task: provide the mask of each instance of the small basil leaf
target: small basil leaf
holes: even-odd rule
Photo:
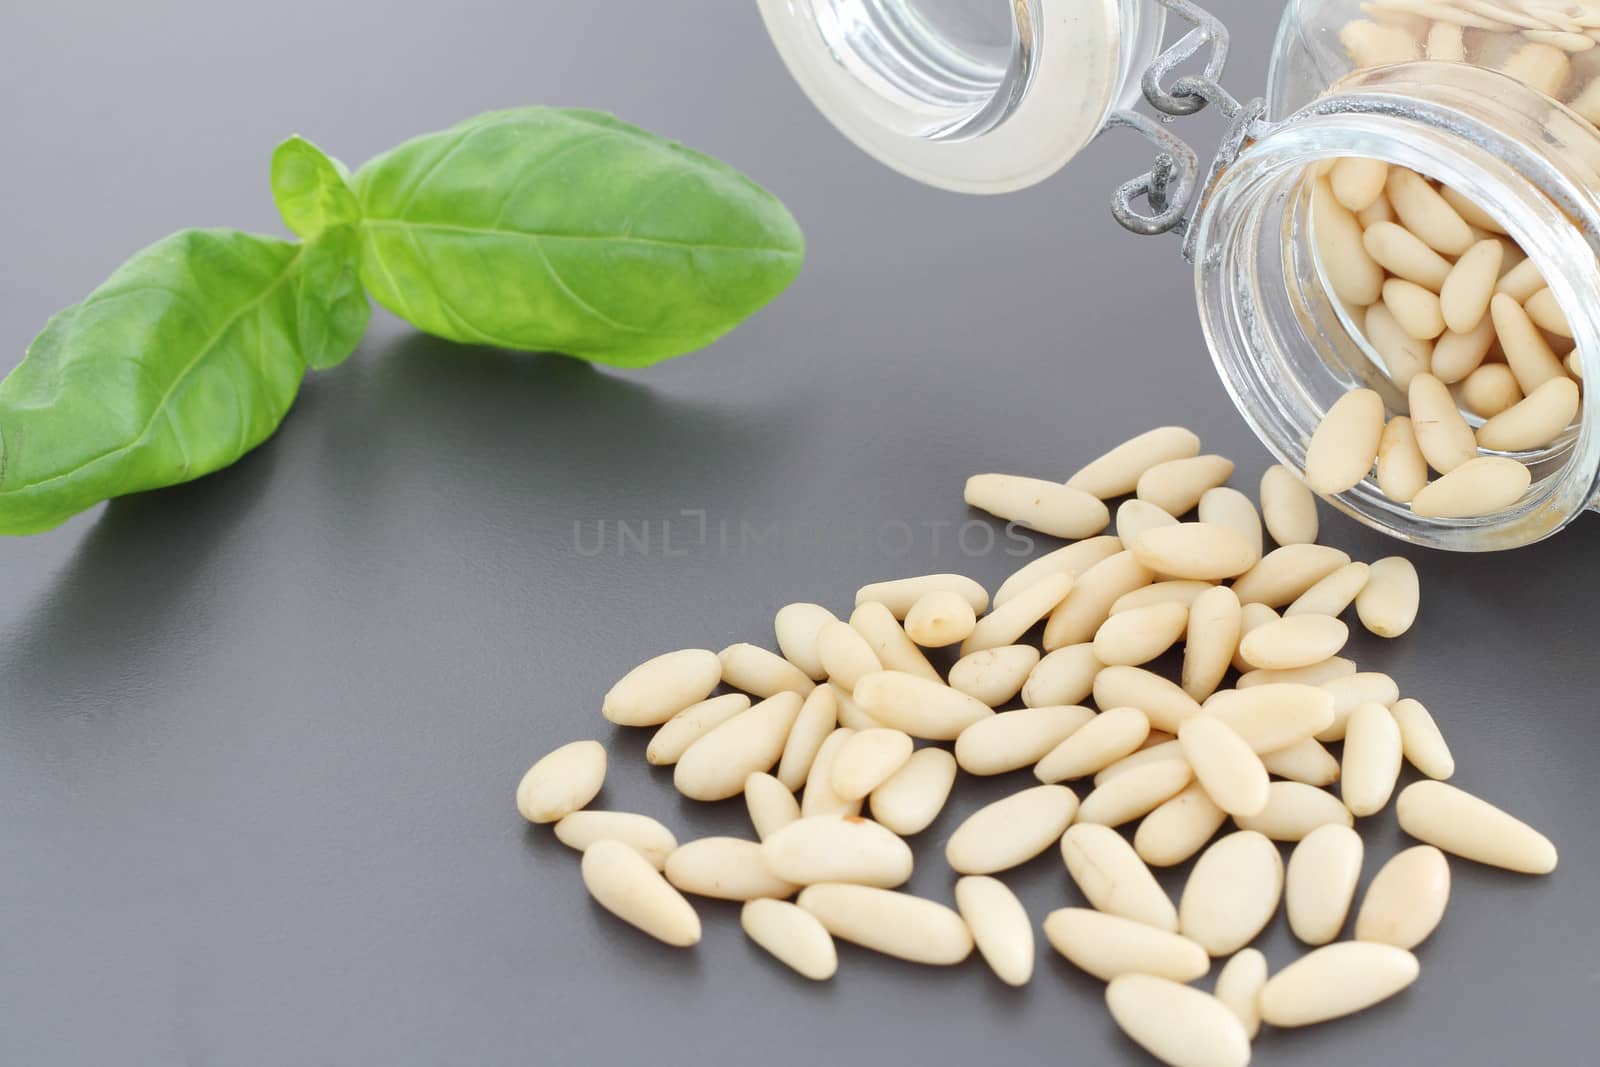
[[[605,115],[586,111],[528,108],[483,115],[451,129],[412,140],[360,167],[353,182],[360,203],[363,281],[377,301],[422,330],[450,339],[530,351],[554,351],[622,366],[643,366],[711,343],[781,292],[801,269],[805,245],[798,225],[779,200],[727,165]]]
[[[301,348],[297,275],[302,245],[230,230],[186,230],[138,252],[83,302],[56,315],[30,346],[24,361],[0,384],[0,534],[26,534],[46,530],[107,498],[191,480],[231,464],[274,432],[296,396],[307,363]]]
[[[310,240],[329,227],[356,222],[359,217],[359,206],[349,184],[349,172],[345,166],[305,139],[294,135],[277,146],[273,154],[271,164],[271,184],[274,200],[287,227],[298,236]]]
[[[313,368],[324,369],[337,365],[350,355],[363,336],[370,320],[371,308],[359,276],[360,237],[354,225],[339,225],[325,230],[302,246],[297,272],[298,334],[300,349],[307,363]]]

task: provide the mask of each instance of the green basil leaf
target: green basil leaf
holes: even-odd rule
[[[348,318],[318,333],[304,321],[320,312],[302,306],[300,269],[306,245],[229,230],[187,230],[162,240],[135,255],[83,302],[56,315],[30,346],[25,359],[0,385],[0,533],[23,534],[44,531],[107,498],[191,480],[232,463],[275,431],[296,396],[307,363],[302,336],[349,339]],[[333,345],[320,340],[324,357]]]
[[[344,165],[305,139],[296,136],[283,141],[274,151],[271,162],[271,186],[274,200],[287,227],[298,236],[311,240],[329,227],[357,222],[361,211],[349,184],[349,171]]]
[[[324,369],[337,365],[351,354],[365,332],[370,319],[371,307],[359,275],[360,237],[354,225],[339,225],[325,230],[302,246],[297,273],[297,325],[300,350],[309,366]]]
[[[360,167],[352,182],[360,202],[363,281],[377,301],[422,330],[453,340],[531,351],[554,351],[621,366],[641,366],[703,346],[727,332],[783,290],[801,269],[805,247],[799,227],[778,199],[726,165],[598,112],[527,108],[486,114],[453,128],[410,141]]]

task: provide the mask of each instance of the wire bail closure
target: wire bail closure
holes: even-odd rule
[[[1152,117],[1131,109],[1114,112],[1105,127],[1133,129],[1156,147],[1158,154],[1152,169],[1118,187],[1113,199],[1112,211],[1119,224],[1140,237],[1175,232],[1181,237],[1183,258],[1193,260],[1198,229],[1192,224],[1204,199],[1200,185],[1199,153],[1167,128],[1173,120],[1194,115],[1212,105],[1228,120],[1228,127],[1207,174],[1206,189],[1236,160],[1245,143],[1266,132],[1266,100],[1260,97],[1242,104],[1220,83],[1228,58],[1230,35],[1223,22],[1190,0],[1156,0],[1162,7],[1194,27],[1150,64],[1141,81],[1143,97],[1161,115]],[[1176,67],[1192,59],[1209,45],[1210,53],[1202,73],[1178,77],[1168,90],[1163,84]],[[1141,199],[1149,210],[1139,208]]]

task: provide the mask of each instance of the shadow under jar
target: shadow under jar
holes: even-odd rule
[[[1363,328],[1362,308],[1338,300],[1317,250],[1312,192],[1333,160],[1368,158],[1410,171],[1476,205],[1495,225],[1476,238],[1503,237],[1538,270],[1571,338],[1544,333],[1573,381],[1600,381],[1600,72],[1600,3],[1517,0],[1296,0],[1288,4],[1274,49],[1268,100],[1240,107],[1237,134],[1179,226],[1193,260],[1202,328],[1224,385],[1249,424],[1277,459],[1303,472],[1311,436],[1331,406],[1352,389],[1371,388],[1382,397],[1389,417],[1408,414],[1408,396]],[[1160,56],[1163,26],[1191,22],[1191,54],[1224,35],[1204,36],[1208,15],[1183,0],[760,0],[769,30],[795,77],[832,122],[877,159],[921,181],[969,192],[1005,192],[1039,181],[1061,167],[1132,103],[1144,69]],[[1545,538],[1600,502],[1600,397],[1582,389],[1576,417],[1536,447],[1514,452],[1480,450],[1526,464],[1532,483],[1519,499],[1470,518],[1431,518],[1382,493],[1373,475],[1328,500],[1362,522],[1416,544],[1467,552],[1512,548]],[[980,35],[948,17],[953,9],[987,27]],[[935,106],[958,98],[957,85],[967,88],[965,110]],[[1485,419],[1466,407],[1461,417],[1475,431]],[[1163,92],[1152,77],[1145,94]]]

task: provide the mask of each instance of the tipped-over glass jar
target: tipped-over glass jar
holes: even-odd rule
[[[1491,551],[1540,541],[1600,502],[1600,398],[1580,382],[1600,380],[1600,23],[1600,0],[1291,0],[1282,19],[1267,99],[1240,105],[1220,84],[1227,33],[1191,0],[759,0],[783,60],[815,102],[852,140],[884,163],[927,183],[968,192],[1005,192],[1042,180],[1072,158],[1098,130],[1121,125],[1143,131],[1162,151],[1156,167],[1118,190],[1117,218],[1136,232],[1178,231],[1194,264],[1202,328],[1223,381],[1245,419],[1280,461],[1305,472],[1312,439],[1333,404],[1355,390],[1372,390],[1370,419],[1319,450],[1343,450],[1342,469],[1367,473],[1317,485],[1337,508],[1417,545]],[[1209,174],[1165,126],[1128,110],[1140,90],[1155,109],[1172,118],[1215,104],[1233,121]],[[1174,78],[1175,67],[1209,50],[1205,73]],[[1193,28],[1162,52],[1163,20]],[[1380,400],[1386,422],[1381,441],[1372,427]]]

